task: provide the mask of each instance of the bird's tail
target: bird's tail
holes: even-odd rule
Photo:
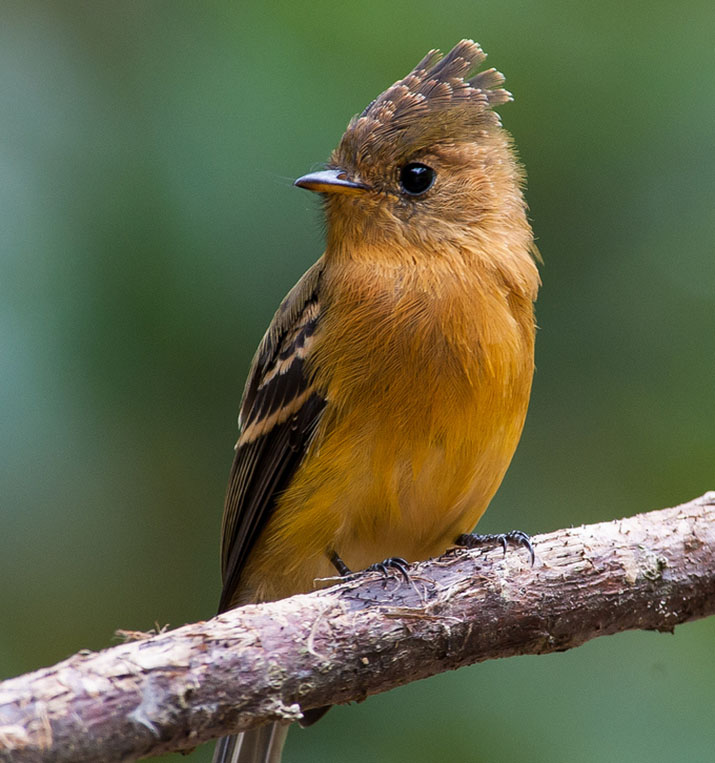
[[[224,737],[218,740],[213,757],[213,763],[280,763],[283,749],[289,728],[289,724],[275,722],[270,724],[245,731],[233,736]]]

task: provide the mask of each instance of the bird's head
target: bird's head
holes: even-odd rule
[[[527,250],[532,243],[521,190],[523,174],[513,152],[511,140],[492,107],[511,100],[511,96],[502,86],[505,78],[494,69],[478,71],[486,56],[477,43],[464,39],[444,57],[437,51],[430,51],[405,78],[395,83],[352,119],[325,169],[297,179],[297,186],[321,193],[325,203],[328,226],[328,250],[348,250],[388,244],[394,251],[407,251],[416,247],[435,251],[448,246],[476,248],[489,245],[493,237],[516,236]]]

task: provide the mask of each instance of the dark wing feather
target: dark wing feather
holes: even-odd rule
[[[239,419],[241,430],[230,475],[223,515],[221,554],[223,586],[219,607],[220,612],[234,606],[242,572],[248,557],[272,513],[278,496],[286,489],[302,460],[325,405],[325,400],[314,387],[305,366],[320,315],[318,292],[322,264],[320,260],[303,277],[283,301],[257,351],[245,389]]]

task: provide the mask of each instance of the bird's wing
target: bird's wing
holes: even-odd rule
[[[278,496],[285,490],[302,459],[325,406],[325,400],[315,388],[304,364],[310,353],[320,314],[318,288],[322,271],[321,259],[300,280],[281,304],[255,355],[244,392],[239,421],[241,430],[230,475],[223,515],[221,553],[223,588],[219,608],[219,613],[233,606],[241,575],[249,555],[273,511]]]

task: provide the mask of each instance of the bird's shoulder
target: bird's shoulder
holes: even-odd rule
[[[320,284],[324,269],[324,262],[321,257],[299,280],[280,304],[254,356],[244,391],[239,417],[241,436],[239,443],[254,439],[295,412],[313,391],[306,370],[305,363],[310,354],[321,314]]]

